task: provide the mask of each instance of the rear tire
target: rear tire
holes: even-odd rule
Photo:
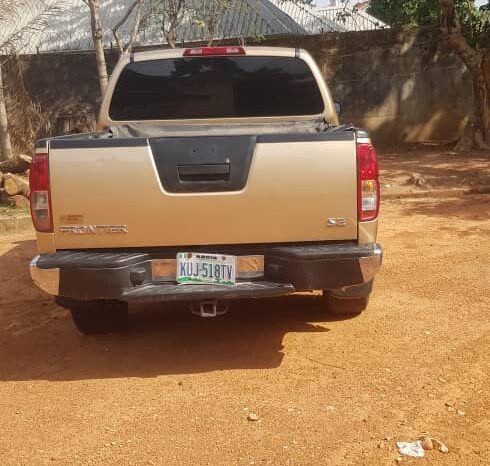
[[[116,301],[107,301],[102,300],[96,301],[70,303],[69,309],[74,323],[79,332],[86,335],[93,334],[103,334],[121,331],[127,328],[128,318],[128,307],[127,303]]]
[[[323,295],[326,306],[329,312],[335,315],[358,315],[361,313],[368,307],[369,297],[352,297],[348,298],[335,296],[330,291],[324,291]]]

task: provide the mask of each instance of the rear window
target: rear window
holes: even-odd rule
[[[109,110],[110,118],[115,121],[250,117],[315,115],[324,112],[323,100],[316,81],[308,65],[298,58],[237,56],[235,57],[200,57],[156,60],[132,63],[125,67],[117,83]]]

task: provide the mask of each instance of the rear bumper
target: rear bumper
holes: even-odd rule
[[[176,258],[176,250],[165,248],[145,252],[121,251],[60,251],[55,254],[36,256],[30,266],[32,280],[48,294],[80,300],[113,299],[128,301],[163,301],[253,298],[284,295],[298,291],[328,289],[344,293],[349,288],[369,283],[380,269],[382,258],[382,249],[378,244],[360,245],[354,243],[326,244],[316,244],[303,245],[261,246],[199,247],[202,251],[241,255],[261,253],[264,259],[264,268],[262,276],[242,280],[234,287],[207,285],[178,285],[172,280],[155,280],[152,270],[152,263],[157,260]],[[185,247],[184,249],[195,251],[197,249]]]

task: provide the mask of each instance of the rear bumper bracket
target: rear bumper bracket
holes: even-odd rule
[[[224,300],[280,296],[298,291],[317,290],[323,289],[344,291],[348,288],[370,282],[381,267],[382,249],[378,244],[360,245],[353,243],[326,244],[236,246],[219,246],[199,247],[203,251],[244,256],[251,253],[262,254],[264,258],[264,271],[261,277],[241,278],[235,286],[211,285],[178,285],[174,280],[159,281],[153,280],[152,261],[175,258],[176,251],[165,248],[149,251],[60,251],[54,254],[38,256],[30,263],[31,278],[41,289],[50,294],[80,300],[111,299],[126,301],[191,301]],[[194,250],[193,246],[182,249]],[[134,279],[137,270],[138,280]]]

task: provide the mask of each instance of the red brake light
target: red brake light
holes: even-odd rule
[[[207,47],[191,48],[185,49],[183,55],[184,57],[201,56],[212,56],[235,55],[245,55],[246,53],[245,49],[240,46],[220,46],[218,47]]]
[[[30,189],[30,195],[31,215],[35,229],[40,232],[53,232],[53,227],[51,211],[50,191],[49,162],[48,154],[35,154],[31,162],[29,175]]]
[[[368,221],[376,219],[379,213],[380,197],[379,170],[376,151],[370,143],[362,143],[357,145],[358,181],[358,215],[359,221]]]

